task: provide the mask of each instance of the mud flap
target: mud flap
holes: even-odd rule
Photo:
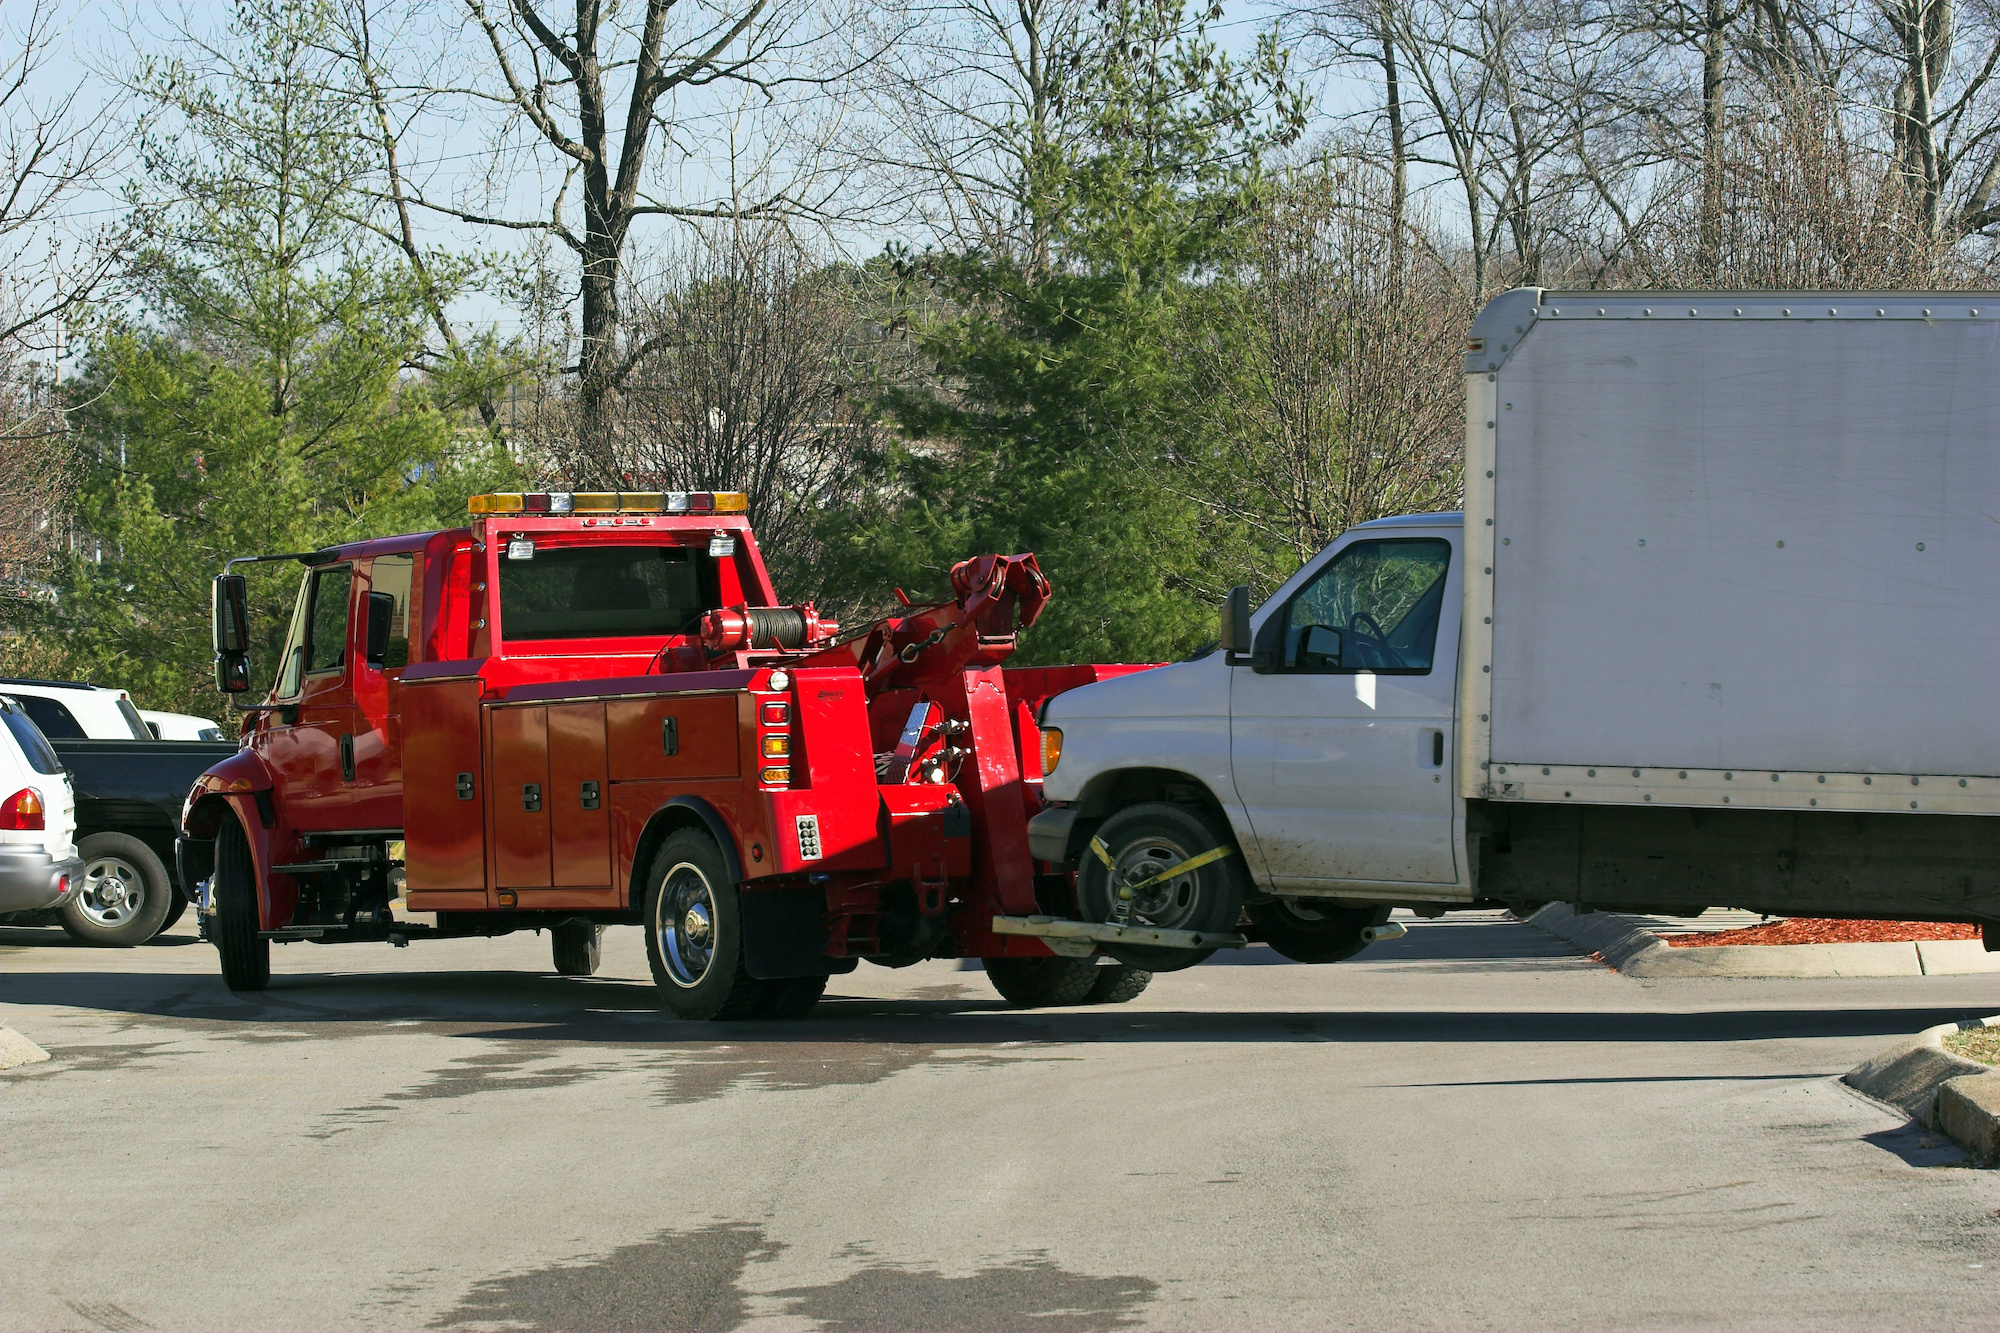
[[[828,941],[825,922],[827,908],[825,891],[815,888],[759,889],[745,887],[738,894],[743,930],[744,967],[753,978],[768,980],[829,975],[854,971],[858,959],[832,959],[823,954]]]

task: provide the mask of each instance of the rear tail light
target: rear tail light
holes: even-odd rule
[[[790,774],[788,766],[768,766],[761,769],[760,780],[766,786],[781,786],[789,783]]]
[[[15,831],[43,831],[45,827],[45,807],[40,793],[35,788],[22,788],[0,804],[0,830]]]

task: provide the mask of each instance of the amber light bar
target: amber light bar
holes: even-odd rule
[[[638,492],[558,493],[496,493],[470,497],[469,512],[476,514],[574,514],[597,513],[638,514],[693,514],[744,513],[747,509],[747,494],[732,492]]]

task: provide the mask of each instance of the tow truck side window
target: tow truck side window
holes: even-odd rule
[[[352,570],[350,566],[340,565],[317,570],[313,578],[311,607],[306,645],[307,675],[340,670],[345,664],[348,639],[348,617],[351,598]]]
[[[408,555],[386,555],[375,557],[370,570],[370,592],[390,595],[394,603],[386,654],[382,664],[385,669],[396,669],[407,665],[410,658],[409,608],[414,572],[414,558]]]
[[[304,670],[304,642],[313,576],[309,571],[302,580],[279,664],[274,692],[275,698],[288,699],[296,697],[302,686]]]
[[[339,669],[344,665],[347,636],[348,604],[352,581],[352,567],[344,565],[309,572],[303,580],[280,663],[275,693],[276,699],[293,699],[301,692],[305,675]]]
[[[701,615],[719,605],[719,581],[715,562],[703,548],[672,546],[589,546],[541,548],[525,558],[503,558],[500,562],[501,631],[509,641],[634,636],[690,635],[697,632]]]

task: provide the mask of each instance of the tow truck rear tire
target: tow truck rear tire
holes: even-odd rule
[[[667,1006],[679,1017],[695,1020],[733,1020],[756,1017],[765,996],[765,984],[752,977],[744,966],[743,921],[736,886],[729,881],[726,863],[714,840],[703,831],[684,829],[669,836],[657,852],[647,875],[644,903],[647,950],[653,976]]]
[[[1344,906],[1333,900],[1317,903],[1299,900],[1276,899],[1249,905],[1246,912],[1261,930],[1267,943],[1280,955],[1297,962],[1312,964],[1340,962],[1355,955],[1367,947],[1360,933],[1367,927],[1387,922],[1391,909],[1386,906]]]
[[[1140,882],[1206,852],[1227,847],[1227,854],[1141,893],[1133,903],[1132,923],[1210,934],[1232,934],[1240,921],[1247,880],[1241,856],[1228,832],[1195,808],[1161,801],[1126,806],[1104,821],[1092,841],[1103,845],[1122,883]],[[1085,850],[1078,865],[1077,894],[1081,917],[1094,923],[1113,920],[1113,871],[1092,847]],[[1107,943],[1102,951],[1126,965],[1152,972],[1164,972],[1195,966],[1215,950]]]
[[[553,965],[558,975],[584,977],[594,975],[601,963],[602,926],[585,918],[572,918],[556,924],[551,930]]]
[[[822,997],[828,981],[824,975],[763,981],[764,997],[758,1011],[758,1017],[773,1020],[795,1020],[805,1018]]]
[[[1037,1008],[1079,1005],[1085,1002],[1092,990],[1099,969],[1094,958],[1057,958],[988,958],[981,960],[990,981],[1003,998],[1017,1006]]]
[[[1120,963],[1099,964],[1094,970],[1091,987],[1084,1004],[1109,1004],[1126,1003],[1138,997],[1148,986],[1153,976],[1152,972]]]
[[[240,992],[262,991],[268,984],[270,973],[270,941],[261,936],[255,870],[245,834],[233,818],[225,818],[217,834],[212,892],[215,908],[212,932],[220,958],[222,977],[230,990]]]

